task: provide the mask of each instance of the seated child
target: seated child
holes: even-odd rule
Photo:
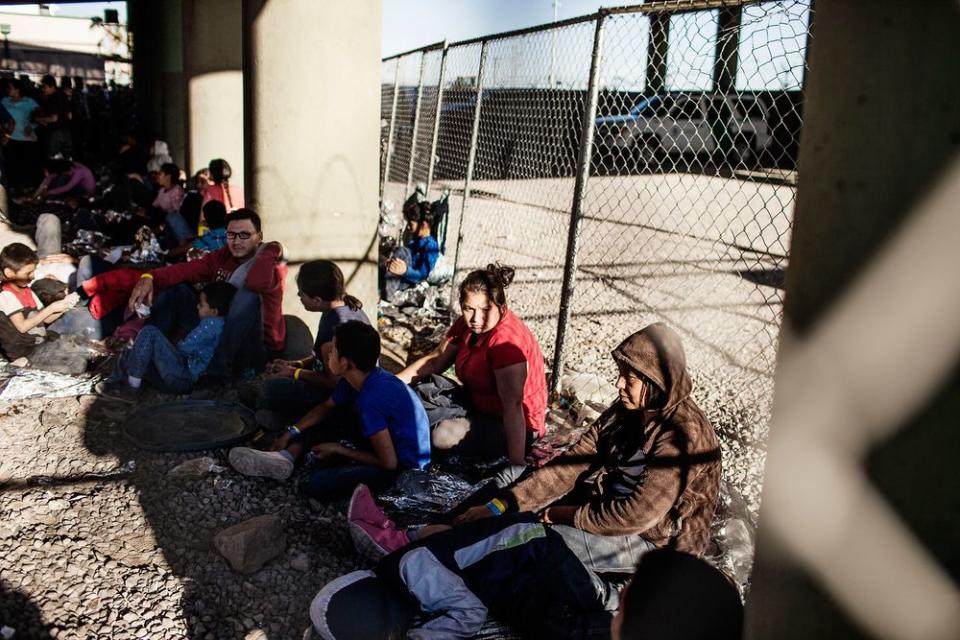
[[[327,364],[331,373],[341,378],[331,397],[311,410],[274,442],[272,451],[261,451],[243,447],[230,450],[229,461],[234,468],[245,475],[285,480],[292,474],[296,460],[310,449],[314,460],[327,464],[313,469],[302,490],[318,500],[334,500],[349,496],[359,483],[371,484],[375,491],[385,490],[392,485],[399,470],[426,467],[430,461],[430,443],[429,428],[425,411],[413,391],[397,377],[376,366],[380,351],[380,338],[373,326],[359,321],[348,321],[336,329]],[[349,448],[337,443],[339,439],[338,427],[343,429],[348,407],[359,420],[359,433],[350,438],[357,448]]]
[[[175,346],[155,326],[147,325],[139,333],[131,349],[123,354],[111,379],[97,385],[97,392],[104,396],[130,401],[136,399],[144,378],[162,392],[179,394],[188,392],[207,368],[212,360],[222,334],[232,298],[236,292],[236,288],[226,282],[208,283],[201,291],[197,306],[200,322],[186,337]]]
[[[227,212],[223,202],[212,200],[202,204],[202,219],[201,224],[203,231],[199,236],[193,239],[192,244],[193,248],[209,252],[218,250],[226,245],[226,220]]]
[[[297,360],[274,360],[269,367],[273,377],[264,383],[258,399],[257,421],[260,426],[268,430],[280,430],[293,423],[330,396],[339,379],[324,367],[336,327],[354,319],[370,325],[369,319],[362,309],[362,301],[346,293],[343,273],[334,262],[327,260],[315,260],[303,264],[297,274],[296,282],[300,301],[307,311],[322,313],[312,354]],[[221,203],[212,200],[208,205]]]
[[[46,335],[46,326],[52,324],[72,307],[73,301],[69,299],[62,299],[45,306],[30,287],[39,261],[38,253],[22,243],[13,243],[0,250],[0,265],[3,283],[0,289],[0,310],[10,321],[13,327],[21,334],[28,334],[41,338]]]
[[[432,234],[434,218],[430,203],[424,202],[406,210],[407,230],[410,238],[404,246],[395,250],[385,266],[383,297],[390,301],[396,293],[414,286],[427,279],[437,262],[440,254],[439,244]]]

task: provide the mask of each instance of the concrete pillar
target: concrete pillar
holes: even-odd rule
[[[646,93],[651,96],[665,93],[665,86],[667,70],[667,60],[669,48],[669,30],[670,14],[666,13],[650,15],[650,21],[646,76]]]
[[[208,165],[212,158],[225,158],[233,169],[232,183],[243,185],[245,172],[243,137],[242,11],[237,0],[184,0],[184,51],[187,116],[187,168],[191,174]]]
[[[906,11],[900,0],[818,0],[814,19],[799,166],[800,177],[784,313],[797,338],[781,345],[780,365],[826,322],[859,277],[918,220],[915,210],[932,188],[956,171],[960,134],[960,85],[943,79],[960,77],[960,60],[954,48],[960,33],[960,6],[953,0],[930,0],[919,10]],[[790,391],[778,384],[752,590],[747,605],[747,638],[912,638],[957,637],[958,628],[939,635],[930,631],[928,616],[916,609],[895,616],[910,629],[867,628],[904,605],[904,598],[877,599],[894,584],[912,592],[919,574],[907,571],[892,580],[878,579],[891,558],[878,557],[871,571],[831,578],[829,566],[813,570],[811,560],[799,561],[796,548],[772,533],[770,514],[796,510],[801,500],[772,502],[770,476],[801,453],[783,449],[779,443],[804,437],[804,428],[778,432],[780,411]],[[960,369],[955,362],[953,372],[928,394],[891,435],[870,446],[864,460],[852,460],[847,471],[855,477],[861,474],[912,538],[909,547],[925,557],[955,589],[960,572],[960,513],[956,508],[960,485],[954,462],[960,443],[957,416],[960,411]],[[851,511],[859,512],[862,502],[838,507],[827,490],[819,502],[827,533],[806,533],[812,542],[829,544],[843,538],[858,522],[847,522]],[[912,272],[906,284],[889,277],[890,289],[915,288],[933,292],[956,291],[956,271]],[[875,389],[875,402],[914,380],[911,370],[901,366],[886,371],[887,387]],[[846,554],[821,556],[840,564],[882,535],[873,529],[846,546]],[[834,450],[866,436],[850,424],[837,421]],[[898,329],[903,344],[910,348],[931,333],[925,327],[904,325]],[[868,400],[856,414],[866,422],[884,418]],[[853,616],[850,600],[870,603],[868,615]],[[841,596],[837,585],[859,577],[860,587]],[[906,303],[890,290],[887,302],[891,311]],[[927,263],[930,255],[914,254],[915,269]],[[888,555],[900,554],[906,546],[889,546]],[[813,478],[821,467],[812,464],[808,473]],[[875,344],[875,352],[891,348],[889,344]],[[823,425],[806,424],[806,432]]]
[[[354,2],[304,2],[300,0],[244,0],[244,63],[246,175],[247,200],[263,216],[266,238],[279,240],[287,247],[293,265],[317,258],[335,259],[344,271],[350,293],[362,299],[370,317],[376,316],[376,262],[377,252],[380,80],[380,32],[381,6],[379,0],[358,0]],[[291,280],[284,300],[285,312],[302,314]]]

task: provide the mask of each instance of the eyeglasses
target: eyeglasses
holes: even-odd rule
[[[254,234],[245,231],[241,232],[231,232],[227,231],[225,235],[227,240],[232,240],[236,239],[245,240],[249,240]]]

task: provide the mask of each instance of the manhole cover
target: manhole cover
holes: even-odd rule
[[[241,404],[219,402],[212,400],[188,400],[169,404],[144,407],[138,409],[129,415],[123,425],[123,433],[139,448],[156,451],[193,451],[226,447],[237,444],[249,438],[257,429],[254,414]]]

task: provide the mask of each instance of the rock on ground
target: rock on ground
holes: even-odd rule
[[[228,560],[232,568],[241,573],[252,573],[257,571],[267,562],[284,551],[286,543],[282,520],[277,515],[266,515],[252,518],[219,532],[214,538],[214,544],[219,552]]]

